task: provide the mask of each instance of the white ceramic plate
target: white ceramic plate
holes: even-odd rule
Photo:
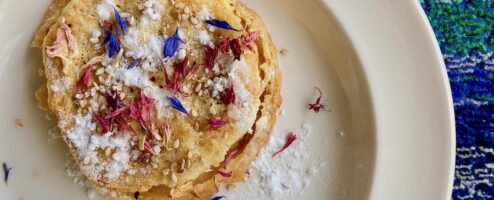
[[[449,199],[452,186],[454,159],[454,120],[449,86],[439,50],[425,16],[415,0],[306,0],[245,0],[263,16],[278,47],[288,49],[290,55],[279,57],[284,73],[283,93],[285,114],[280,117],[274,137],[279,139],[284,137],[289,130],[300,131],[300,123],[309,122],[313,129],[304,138],[303,154],[324,164],[304,190],[289,194],[290,199],[369,199],[384,200],[391,199],[430,200]],[[61,140],[49,145],[47,131],[52,125],[37,108],[33,93],[40,83],[36,69],[42,65],[39,51],[28,47],[32,36],[51,0],[24,0],[16,1],[0,0],[0,113],[0,162],[5,162],[14,167],[9,185],[0,184],[0,199],[50,200],[59,199],[87,199],[85,191],[72,182],[64,172],[65,148]],[[310,99],[315,85],[321,87],[333,111],[316,115],[306,110],[304,106]],[[270,199],[269,195],[254,192],[247,182],[227,192],[229,199]],[[16,129],[15,118],[23,119],[24,127]]]

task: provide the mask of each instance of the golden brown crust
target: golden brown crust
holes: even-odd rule
[[[210,172],[204,173],[197,179],[180,183],[180,187],[172,189],[166,186],[159,186],[151,188],[148,192],[142,192],[143,199],[165,199],[173,197],[173,199],[196,199],[212,195],[217,192],[218,185],[223,183],[230,184],[241,181],[245,178],[245,174],[250,164],[255,158],[261,149],[266,145],[276,120],[276,112],[281,104],[280,87],[281,89],[281,73],[277,59],[277,51],[268,32],[261,18],[253,11],[246,7],[243,3],[233,0],[224,0],[214,2],[208,1],[206,2],[216,9],[219,7],[231,9],[234,16],[241,20],[234,20],[234,25],[247,25],[246,29],[254,29],[259,31],[261,37],[256,42],[257,50],[260,55],[254,61],[259,64],[257,72],[262,79],[260,83],[259,97],[260,109],[254,126],[254,137],[241,154],[230,162],[228,169],[233,171],[233,177],[229,178],[224,178]],[[71,72],[67,70],[68,66],[81,66],[88,59],[77,60],[73,62],[60,59],[51,59],[47,57],[44,49],[43,49],[46,72],[49,87],[60,75],[68,76],[74,82],[80,74]],[[48,90],[49,108],[61,118],[75,109],[70,96],[56,95],[50,90]],[[131,196],[135,190],[146,191],[149,187],[144,184],[142,188],[128,187],[123,183],[117,187],[106,185],[103,187],[112,187],[123,196]],[[52,27],[47,35],[44,39],[44,46],[48,46],[53,43],[57,29],[60,25],[60,21],[57,21]],[[73,4],[75,10],[83,5],[93,5],[94,1],[79,2],[80,5],[75,4],[79,0],[75,0],[68,5]],[[78,23],[71,17],[71,13],[61,14],[67,19],[67,23]],[[78,41],[87,41],[87,36],[79,35],[76,31],[74,35]],[[182,1],[188,3],[194,3],[203,2],[203,0]],[[71,147],[72,154],[76,158],[78,157],[77,152]],[[70,146],[71,142],[65,136],[64,139]],[[97,53],[93,55],[86,55],[85,57],[94,57]],[[223,12],[219,12],[220,18]],[[231,18],[231,15],[225,18]],[[45,24],[49,24],[48,20]]]

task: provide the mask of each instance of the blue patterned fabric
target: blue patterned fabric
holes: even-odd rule
[[[455,109],[457,130],[457,150],[454,189],[451,199],[494,199],[494,0],[422,0],[421,3],[433,27],[441,48],[447,68],[452,89]]]

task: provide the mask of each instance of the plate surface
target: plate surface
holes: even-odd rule
[[[304,155],[302,161],[312,161],[300,164],[303,169],[318,168],[305,177],[309,182],[299,190],[286,190],[284,195],[274,195],[267,192],[252,180],[247,181],[226,192],[229,199],[298,199],[302,198],[313,199],[449,199],[451,190],[454,161],[454,130],[452,105],[449,88],[440,53],[431,30],[417,2],[413,0],[404,1],[388,0],[327,0],[323,1],[277,0],[266,1],[256,0],[245,0],[247,4],[259,12],[266,22],[278,47],[289,50],[289,55],[279,57],[284,74],[283,91],[284,103],[283,110],[274,133],[274,140],[283,140],[288,131],[305,132],[304,138],[292,148]],[[57,199],[87,199],[86,192],[77,185],[66,175],[64,166],[66,150],[62,141],[49,142],[48,129],[53,126],[38,109],[33,94],[41,80],[37,75],[37,69],[42,65],[39,51],[27,47],[50,1],[46,0],[30,0],[14,1],[0,0],[0,93],[5,95],[1,98],[0,135],[0,162],[5,162],[14,167],[9,185],[0,184],[0,199],[50,200]],[[319,86],[333,111],[314,114],[306,110],[306,105],[314,94],[314,86]],[[282,156],[278,160],[272,159],[273,168],[291,165],[290,159]],[[23,120],[24,128],[16,128],[15,118]]]

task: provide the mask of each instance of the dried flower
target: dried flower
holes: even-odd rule
[[[92,66],[88,66],[85,70],[84,68],[83,74],[79,80],[76,85],[76,87],[80,89],[85,90],[87,89],[89,85],[89,81],[92,75]]]
[[[223,20],[213,19],[209,19],[204,21],[206,22],[206,23],[212,26],[214,26],[220,28],[229,30],[240,31],[240,30],[234,28],[227,22]]]
[[[131,69],[135,67],[141,63],[142,61],[142,60],[140,57],[139,59],[133,60],[129,65],[127,68],[127,69]]]
[[[126,29],[127,26],[126,21],[124,18],[123,20],[119,13],[116,9],[117,8],[114,8],[114,12],[115,18],[120,27],[122,31],[122,33],[125,33]]]
[[[234,90],[234,86],[232,81],[229,81],[229,85],[228,89],[225,93],[222,98],[222,102],[226,105],[233,104],[231,103],[235,104],[236,98],[236,96]]]
[[[322,90],[321,92],[320,88],[316,87],[316,89],[319,93],[319,96],[314,104],[309,104],[309,108],[310,110],[314,110],[315,113],[319,113],[321,109],[327,110],[330,111],[330,110],[326,105],[321,103],[322,95]]]
[[[226,172],[222,169],[218,167],[212,167],[211,170],[219,174],[224,177],[227,177],[228,178],[232,176],[232,172],[230,171],[231,172]]]
[[[224,198],[226,196],[216,196],[210,199],[211,200],[220,200]]]
[[[177,26],[176,32],[172,36],[165,40],[164,53],[165,58],[171,57],[175,54],[178,49],[180,43],[184,43],[184,42],[180,37],[178,33],[179,33],[179,29]]]
[[[189,114],[187,110],[185,109],[183,105],[177,97],[173,96],[171,97],[167,97],[168,101],[170,105],[171,106],[177,110],[187,115]]]
[[[135,192],[133,196],[134,198],[134,200],[139,200],[140,198],[140,192]]]
[[[248,134],[244,134],[244,135],[240,141],[231,149],[229,150],[225,156],[223,163],[224,168],[226,169],[228,164],[229,160],[233,159],[234,157],[240,154],[250,141],[253,138],[253,134],[246,133]]]
[[[294,141],[298,139],[296,135],[292,132],[290,132],[283,147],[278,151],[273,154],[273,158],[274,157],[278,154],[282,152],[290,146]]]
[[[105,38],[102,45],[104,45],[108,43],[108,54],[111,59],[116,53],[120,51],[120,45],[118,42],[117,36],[116,36],[110,32],[106,30],[104,30],[105,34]]]
[[[228,54],[230,51],[230,45],[231,39],[229,38],[225,38],[221,40],[219,45],[218,46],[220,47],[218,47],[220,51],[224,54]]]
[[[238,39],[232,39],[230,43],[230,49],[231,49],[234,56],[235,60],[240,60],[241,55],[243,52],[242,47],[240,43],[240,40]]]
[[[68,55],[69,56],[73,55],[77,50],[76,46],[76,42],[74,37],[71,32],[71,28],[65,23],[65,19],[63,17],[61,23],[61,24],[57,31],[56,38],[56,39],[52,44],[51,46],[47,46],[46,49],[46,54],[50,57],[57,57],[63,56],[64,51],[63,50],[67,49]]]
[[[128,107],[120,107],[122,108],[118,108],[114,110],[111,114],[105,117],[106,120],[108,120],[116,117],[120,115],[124,112],[127,111]]]
[[[109,131],[109,121],[100,115],[98,112],[94,111],[93,110],[93,115],[96,120],[102,128],[105,133]]]
[[[212,48],[208,46],[207,46],[205,50],[205,60],[207,68],[210,70],[214,67],[215,61],[218,55],[219,51],[217,48]]]
[[[8,167],[7,164],[8,163],[3,162],[3,168],[4,176],[4,180],[5,184],[9,185],[8,184],[8,182],[10,175],[12,169],[13,169],[12,167]]]
[[[253,31],[255,32],[249,32],[245,35],[242,35],[241,38],[243,45],[252,50],[252,44],[259,36],[259,32]]]
[[[214,129],[218,129],[228,124],[228,122],[229,121],[218,118],[209,118],[208,121],[210,125],[211,128]]]

